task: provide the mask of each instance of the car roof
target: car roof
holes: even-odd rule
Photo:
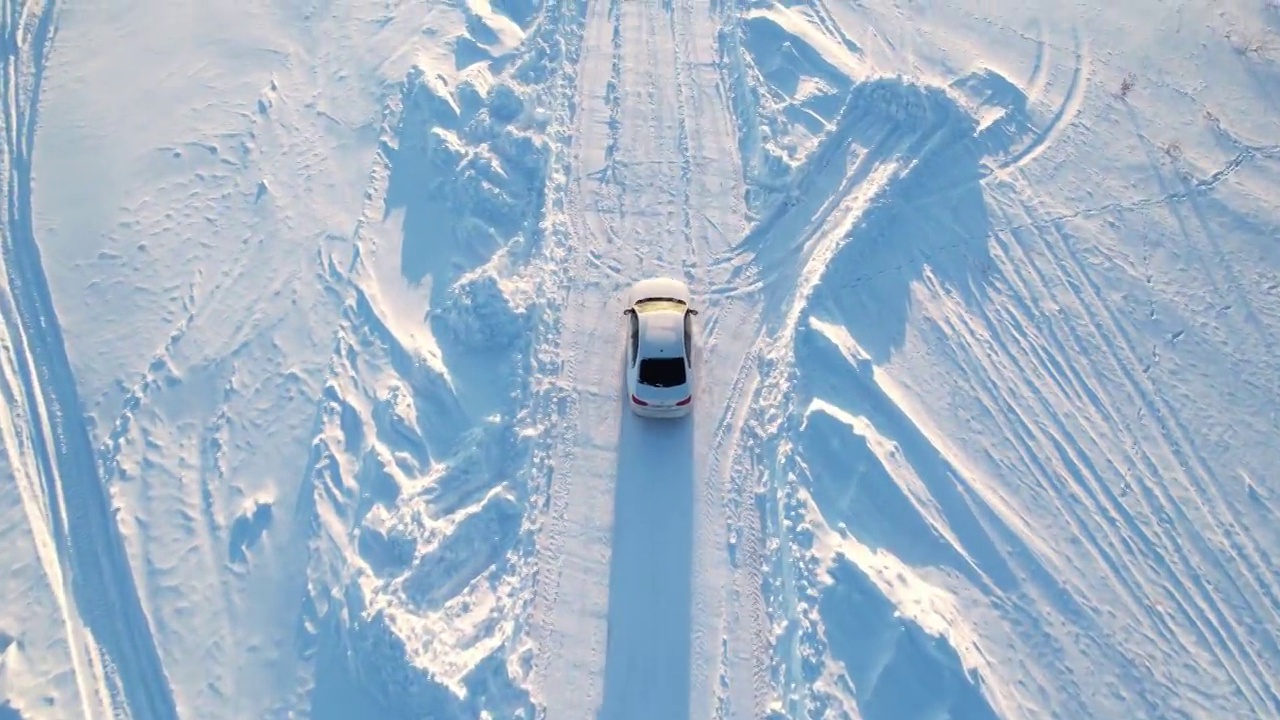
[[[684,356],[683,335],[684,304],[672,303],[678,310],[667,308],[646,309],[637,313],[640,329],[640,343],[639,353],[640,357],[680,357]]]

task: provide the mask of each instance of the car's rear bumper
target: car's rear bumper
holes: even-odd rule
[[[692,403],[680,406],[669,406],[641,405],[631,402],[629,404],[633,412],[640,416],[650,418],[678,418],[688,415],[691,411],[692,407]]]

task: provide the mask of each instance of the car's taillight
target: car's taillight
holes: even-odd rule
[[[693,397],[689,396],[681,400],[676,403],[677,406],[682,406],[686,405],[690,403],[692,398]]]
[[[638,405],[642,406],[646,406],[650,404],[642,400],[633,394],[631,397],[632,402]]]

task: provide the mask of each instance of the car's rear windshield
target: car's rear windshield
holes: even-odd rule
[[[640,361],[638,371],[638,381],[642,384],[657,387],[673,387],[685,384],[686,378],[685,364],[683,357],[673,358],[645,358]]]
[[[636,310],[642,313],[660,311],[683,312],[686,310],[687,306],[684,302],[674,299],[668,298],[650,298],[641,301],[636,304]]]

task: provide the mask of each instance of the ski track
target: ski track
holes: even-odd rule
[[[538,580],[541,686],[548,717],[711,717],[716,707],[756,716],[759,671],[751,663],[763,655],[758,583],[729,565],[726,457],[739,437],[735,429],[709,421],[734,416],[733,376],[704,376],[690,421],[663,426],[634,419],[624,405],[620,367],[624,326],[620,312],[626,285],[647,275],[668,274],[687,279],[702,312],[696,363],[745,367],[750,335],[719,330],[751,323],[751,304],[723,293],[729,277],[717,267],[745,219],[735,151],[721,144],[731,129],[714,54],[715,21],[687,3],[600,1],[582,7],[584,26],[572,138],[563,184],[554,187],[564,207],[561,254],[569,257],[559,277],[567,288],[553,345],[559,348],[560,430],[546,438],[551,447],[550,514],[540,540]],[[642,579],[652,572],[669,580],[654,587]],[[758,541],[744,528],[736,541],[746,546]],[[676,618],[689,612],[687,634]],[[586,282],[593,268],[609,269]]]
[[[807,475],[811,450],[803,436],[804,396],[815,390],[837,391],[865,413],[866,430],[902,451],[907,477],[893,479],[923,484],[939,509],[922,514],[974,570],[971,576],[986,593],[1008,583],[1010,572],[995,547],[986,521],[969,508],[980,506],[965,477],[896,400],[875,385],[827,376],[832,366],[813,366],[800,356],[798,338],[803,317],[822,312],[811,300],[816,287],[833,280],[845,289],[850,285],[839,273],[846,243],[854,255],[876,257],[875,244],[882,241],[880,217],[893,213],[893,208],[955,194],[980,176],[972,154],[973,123],[939,89],[890,78],[854,82],[838,115],[827,120],[831,129],[790,178],[786,198],[765,209],[760,220],[738,246],[738,252],[752,256],[751,264],[739,265],[741,276],[759,266],[770,270],[762,289],[766,311],[758,346],[761,356],[759,376],[746,387],[744,404],[760,409],[748,421],[756,443],[743,445],[741,468],[761,481],[757,507],[764,516],[771,553],[768,572],[769,616],[775,629],[774,665],[768,683],[780,692],[774,711],[788,717],[824,716],[839,701],[814,683],[837,648],[823,627],[838,620],[827,617],[821,579],[813,577],[814,559],[806,554],[815,532],[804,526],[824,519],[808,517],[806,497],[819,478]],[[919,698],[921,703],[965,702],[978,718],[992,712],[962,669],[938,658],[938,671],[955,674],[963,689],[957,699]],[[874,718],[879,688],[859,685],[855,703]],[[819,11],[826,32],[847,48],[857,47]],[[882,268],[877,274],[900,275],[916,262],[909,256],[901,265]],[[870,620],[876,632],[893,632],[888,619]],[[888,649],[889,657],[878,661],[909,673]],[[730,62],[740,68],[752,67],[750,54]],[[954,165],[961,162],[954,176],[938,172],[939,167]],[[743,142],[749,146],[753,139],[744,131]]]
[[[3,4],[4,66],[4,142],[2,158],[5,206],[2,253],[5,283],[0,301],[4,316],[3,359],[7,416],[3,422],[6,449],[15,468],[37,546],[54,550],[41,558],[61,606],[84,716],[109,714],[154,718],[176,718],[176,705],[138,591],[107,492],[99,475],[67,353],[44,274],[31,218],[31,162],[42,73],[57,28],[57,8],[53,2],[8,2]]]
[[[937,346],[956,365],[955,382],[995,411],[992,422],[1013,445],[1024,468],[1018,473],[1048,498],[1073,537],[1081,539],[1086,559],[1100,568],[1143,638],[1168,649],[1169,654],[1208,652],[1258,717],[1275,712],[1277,699],[1262,670],[1275,643],[1259,646],[1246,626],[1249,617],[1277,621],[1275,577],[1264,550],[1236,525],[1216,525],[1212,518],[1230,516],[1234,511],[1216,488],[1219,483],[1150,375],[1153,362],[1144,356],[1071,249],[1077,245],[1064,221],[1041,221],[1049,214],[1024,176],[1017,192],[997,195],[994,207],[1006,230],[993,233],[994,274],[988,279],[1001,301],[973,308],[974,317],[955,310],[935,315],[946,341]],[[1028,607],[1051,608],[1097,637],[1103,632],[1087,605],[1093,569],[1059,566],[1053,572],[1061,581],[1037,571],[1036,582],[1022,589],[1033,598]],[[1162,712],[1153,689],[1168,682],[1159,668],[1134,664],[1129,647],[1097,647],[1122,673],[1147,713]],[[1055,297],[1083,323],[1033,322],[1045,313],[1036,299]],[[1122,397],[1102,388],[1111,378],[1121,379]],[[1089,358],[1083,363],[1060,362],[1065,357]],[[1061,407],[1075,407],[1075,416],[1062,416]],[[1245,571],[1233,573],[1233,560]]]
[[[1128,484],[1124,499],[1109,489],[1089,458],[1113,455],[1084,451],[1060,423],[1060,436],[1051,440],[1084,498],[1098,516],[1120,523],[1137,544],[1112,538],[1098,550],[1104,561],[1125,564],[1112,578],[1118,586],[1129,590],[1134,609],[1149,607],[1155,599],[1155,627],[1165,640],[1174,640],[1189,649],[1201,642],[1208,647],[1256,713],[1280,712],[1280,702],[1267,680],[1257,674],[1263,665],[1252,649],[1236,606],[1218,599],[1227,590],[1247,607],[1246,617],[1269,617],[1272,622],[1280,621],[1274,588],[1275,572],[1257,560],[1261,552],[1247,536],[1210,520],[1232,515],[1216,488],[1219,483],[1195,448],[1185,428],[1149,377],[1150,367],[1069,248],[1073,245],[1062,223],[1049,223],[1040,231],[1015,232],[1026,252],[1045,253],[1053,263],[1021,263],[1047,293],[1048,283],[1056,282],[1075,289],[1074,300],[1093,337],[1070,333],[1078,355],[1091,358],[1097,373],[1104,362],[1123,378],[1126,390],[1140,411],[1139,424],[1155,426],[1137,431],[1148,437],[1130,439],[1125,467],[1112,465],[1111,472],[1122,474]],[[1167,600],[1193,633],[1193,638],[1171,637],[1171,619],[1162,601]],[[1042,213],[1023,200],[1013,210],[1029,220]],[[1116,411],[1099,405],[1111,427],[1124,427]],[[1189,486],[1190,504],[1173,495],[1180,485]],[[1239,581],[1234,577],[1228,557],[1244,566]],[[1060,277],[1048,279],[1037,268],[1053,268]],[[1215,577],[1212,588],[1205,583],[1207,577]],[[1151,598],[1153,589],[1164,598]],[[1114,448],[1115,457],[1127,454]]]
[[[1059,140],[1083,104],[1092,58],[1077,42],[1064,98],[1050,119],[998,168],[999,183],[984,183],[995,222],[975,233],[958,217],[941,221],[938,232],[955,237],[955,245],[933,248],[965,255],[960,262],[982,268],[981,283],[1005,292],[971,303],[965,296],[978,278],[936,277],[951,270],[942,259],[919,277],[925,320],[939,327],[932,349],[956,371],[946,377],[959,395],[970,391],[991,408],[991,421],[1015,447],[1024,467],[1005,470],[1036,484],[1085,551],[1079,564],[1056,549],[1040,548],[1032,518],[1011,517],[988,485],[955,466],[919,411],[900,406],[897,394],[867,382],[877,362],[842,350],[849,365],[827,378],[829,365],[794,367],[795,315],[831,316],[834,323],[851,320],[831,293],[810,305],[804,287],[815,275],[837,281],[847,295],[906,269],[910,263],[864,269],[842,278],[825,247],[833,230],[821,218],[839,218],[842,200],[864,183],[867,173],[831,171],[851,129],[839,123],[792,180],[798,208],[775,205],[744,243],[743,252],[770,253],[766,327],[781,328],[762,348],[767,358],[751,404],[771,408],[794,387],[817,400],[833,397],[899,449],[942,508],[949,544],[978,565],[971,582],[1021,630],[1033,630],[1044,660],[1077,667],[1088,657],[1106,658],[1135,698],[1132,708],[1159,715],[1180,692],[1175,673],[1142,660],[1147,650],[1169,645],[1167,658],[1206,655],[1256,717],[1277,713],[1277,695],[1265,672],[1277,645],[1248,627],[1251,621],[1277,622],[1275,571],[1266,550],[1245,527],[1215,521],[1240,512],[1227,501],[1222,482],[1155,379],[1160,348],[1146,349],[1132,336],[1090,268],[1097,260],[1081,252],[1083,238],[1074,232],[1095,215],[1137,211],[1171,211],[1185,236],[1197,225],[1211,247],[1217,239],[1193,200],[1248,158],[1266,151],[1247,150],[1208,180],[1183,180],[1182,190],[1162,183],[1160,197],[1067,213],[1046,203],[1025,171],[1029,162]],[[787,551],[803,536],[787,527],[807,519],[795,498],[805,492],[806,448],[788,454],[798,431],[793,419],[805,399],[774,412],[760,429],[769,480],[764,502],[770,534],[783,549],[772,565],[771,616],[779,627],[776,681],[791,698],[788,717],[818,712],[821,690],[807,697],[812,657],[826,648],[820,632],[802,640],[784,626],[803,621],[811,579],[796,566],[809,558]],[[1115,590],[1143,640],[1135,646],[1112,644],[1114,615],[1094,604],[1098,568]],[[1044,85],[1046,44],[1038,41],[1031,83]],[[956,192],[957,185],[910,194],[914,206]],[[855,142],[890,158],[892,145],[863,136]],[[963,246],[989,240],[993,257],[989,262]],[[903,156],[922,160],[939,144],[928,141]],[[884,191],[883,204],[891,205],[908,194],[905,187]],[[849,243],[856,251],[859,235],[874,243],[875,233],[860,226]],[[1047,676],[1026,678],[1044,688],[1066,680]],[[887,185],[904,186],[910,170]],[[1059,315],[1082,318],[1079,322],[1055,322]],[[1100,700],[1083,698],[1081,710]]]

